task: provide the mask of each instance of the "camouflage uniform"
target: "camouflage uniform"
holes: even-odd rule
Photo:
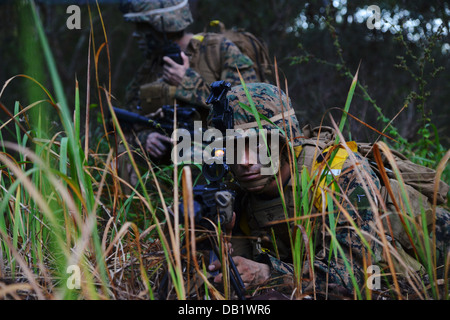
[[[162,71],[162,58],[159,53],[151,53],[139,70],[127,89],[125,100],[125,107],[131,111],[145,115],[155,111],[163,105],[173,105],[175,100],[180,105],[193,105],[198,107],[199,118],[194,120],[205,120],[209,112],[209,108],[205,102],[210,93],[209,85],[213,82],[219,80],[224,80],[234,85],[240,84],[238,68],[245,82],[255,82],[256,74],[253,68],[253,62],[246,56],[242,54],[236,45],[221,35],[205,34],[198,34],[193,37],[187,47],[186,54],[190,59],[190,66],[180,84],[176,87],[167,84],[161,79]],[[157,10],[162,2],[165,9],[182,5],[184,1],[177,0],[155,1],[141,1],[132,1],[131,12],[124,15],[127,21],[151,24],[157,32],[162,32],[160,14],[148,14],[148,10]],[[190,12],[188,2],[184,6],[176,10],[164,13],[164,28],[166,32],[178,32],[183,30],[193,21]],[[151,130],[137,126],[139,140],[143,143]]]
[[[281,197],[267,199],[257,194],[247,193],[243,195],[237,210],[238,219],[233,234],[234,255],[243,257],[268,264],[271,270],[271,279],[266,285],[277,286],[280,291],[291,292],[298,283],[303,293],[323,295],[329,298],[347,296],[353,297],[355,286],[360,289],[365,285],[366,277],[365,265],[377,264],[382,268],[387,266],[385,252],[380,244],[375,214],[379,211],[372,208],[379,206],[378,196],[381,185],[380,180],[364,157],[348,142],[353,157],[343,158],[339,172],[334,171],[339,188],[335,187],[335,196],[341,195],[339,202],[343,208],[338,207],[333,201],[334,212],[327,212],[328,206],[319,196],[311,213],[325,212],[317,217],[309,219],[309,224],[302,220],[287,223],[285,219],[300,216],[300,204],[295,202],[292,192],[301,193],[298,186],[294,189],[292,179],[283,187],[287,214],[283,207]],[[272,119],[283,110],[285,114],[293,107],[285,105],[285,93],[281,93],[283,104],[281,108],[278,89],[269,84],[248,84],[248,90],[259,112],[267,117]],[[309,228],[313,230],[308,240],[314,249],[313,263],[311,268],[308,258],[303,258],[302,274],[296,276],[294,270],[293,252],[292,243],[295,227],[300,225],[304,226],[297,229],[296,237],[302,237],[301,228]],[[448,212],[439,207],[436,216],[436,246],[439,254],[438,265],[443,264],[449,242],[450,216]],[[292,130],[287,130],[287,139],[292,139],[301,174],[314,174],[300,164],[305,151],[301,145],[300,128],[294,114],[277,120],[276,126],[292,125]],[[246,123],[254,123],[254,117],[239,106],[238,102],[249,104],[242,87],[233,87],[229,95],[229,101],[234,110],[235,125]],[[398,252],[420,272],[420,264],[405,252],[397,240],[391,238],[385,229],[387,240],[397,248]],[[353,227],[353,222],[364,234],[363,240]],[[274,128],[272,124],[266,123],[266,129]],[[398,263],[395,270],[401,271]],[[310,192],[310,197],[317,197]],[[353,280],[349,270],[354,274]]]
[[[209,85],[213,82],[219,80],[225,80],[234,85],[240,84],[239,71],[246,82],[256,82],[256,73],[253,67],[253,63],[246,55],[242,54],[238,47],[221,34],[195,34],[188,44],[185,54],[189,57],[190,65],[178,86],[169,85],[162,80],[163,67],[162,56],[160,48],[161,44],[154,46],[154,50],[148,53],[145,61],[127,88],[124,107],[130,111],[146,116],[156,111],[164,105],[169,105],[194,106],[197,112],[192,116],[192,121],[202,121],[203,128],[207,128],[207,119],[210,109],[205,103],[210,93]],[[157,33],[162,34],[163,30],[161,15],[164,19],[164,31],[168,33],[182,33],[193,21],[188,2],[184,0],[164,0],[160,1],[130,0],[123,8],[125,21],[149,25]],[[127,142],[136,149],[139,144],[145,146],[148,135],[155,130],[141,125],[123,126]],[[136,175],[125,154],[119,159],[119,175],[134,185],[137,181]],[[160,159],[154,159],[160,163],[170,163],[170,151]],[[117,154],[123,154],[125,148],[120,144]],[[137,163],[146,166],[145,158],[141,162],[137,156]],[[199,147],[193,148],[192,152],[201,152]],[[127,193],[129,188],[124,187]]]

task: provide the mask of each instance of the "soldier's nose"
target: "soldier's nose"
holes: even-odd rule
[[[250,163],[249,154],[247,149],[245,148],[241,149],[238,149],[237,152],[236,158],[238,166],[239,165],[248,166]]]

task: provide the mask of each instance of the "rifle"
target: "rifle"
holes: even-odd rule
[[[222,225],[231,222],[234,209],[234,199],[236,194],[229,183],[222,182],[229,171],[229,167],[226,163],[226,149],[213,149],[213,155],[216,161],[210,164],[204,163],[202,167],[202,173],[210,183],[206,185],[198,185],[193,188],[194,204],[194,220],[195,224],[209,230],[214,230],[211,222]],[[211,84],[211,93],[207,101],[208,104],[212,104],[212,123],[225,137],[226,129],[234,128],[233,111],[229,104],[226,96],[228,91],[231,87],[230,83],[223,81],[216,81]],[[227,255],[230,268],[230,277],[231,283],[240,300],[244,300],[245,287],[232,258],[231,255]],[[203,241],[203,247],[210,250],[210,255],[214,253],[216,260],[220,255],[217,246],[211,242]],[[184,220],[184,207],[180,204],[179,210],[180,214],[180,221]]]
[[[157,120],[155,120],[127,110],[115,107],[113,109],[119,121],[119,122],[127,124],[138,124],[153,128],[162,133],[170,137],[174,129],[174,125],[173,121],[174,117],[175,107],[170,105],[163,105],[162,109],[164,116]],[[192,136],[194,133],[194,123],[193,119],[199,114],[194,106],[182,106],[184,107],[177,106],[177,128],[187,129]]]

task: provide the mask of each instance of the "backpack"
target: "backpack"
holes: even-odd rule
[[[345,143],[353,152],[357,151],[362,157],[368,160],[371,168],[380,178],[381,185],[380,194],[385,206],[382,215],[383,227],[390,232],[395,240],[399,241],[405,250],[412,250],[417,243],[418,239],[411,239],[405,228],[405,220],[399,210],[402,206],[402,198],[403,190],[407,194],[414,218],[419,222],[423,211],[425,215],[428,227],[431,227],[434,219],[434,211],[431,204],[436,194],[436,205],[445,205],[450,186],[440,179],[437,190],[434,190],[435,181],[437,174],[435,170],[412,162],[396,150],[390,149],[402,178],[404,186],[398,181],[386,156],[382,154],[382,163],[388,178],[385,184],[381,177],[379,168],[376,162],[373,150],[373,144],[367,143],[356,143],[352,141]],[[311,172],[316,168],[316,164],[324,159],[327,150],[335,144],[336,133],[333,128],[323,126],[312,129],[309,124],[302,129],[304,137],[298,159],[299,170],[306,168]],[[335,164],[335,159],[329,167],[339,167],[339,163]],[[340,147],[338,151],[346,153],[345,148]],[[337,156],[336,162],[344,163]],[[316,198],[315,204],[318,209],[318,202]],[[380,209],[383,209],[380,202]]]
[[[406,158],[405,156],[396,150],[390,149],[396,163],[400,172],[405,185],[413,188],[428,198],[432,204],[435,191],[434,188],[434,183],[436,176],[436,171],[430,168],[414,163]],[[334,144],[336,136],[334,128],[323,126],[312,129],[311,125],[306,125],[302,130],[305,139],[303,140],[302,147],[303,152],[300,166],[305,165],[310,171],[313,167],[313,163],[324,150]],[[363,157],[367,158],[373,170],[380,176],[380,172],[375,160],[373,149],[373,144],[369,143],[359,143],[357,145],[357,150]],[[450,186],[440,179],[436,195],[437,205],[445,204],[447,199],[447,194],[450,190]],[[382,154],[382,161],[389,179],[396,180],[396,176],[393,172],[390,164],[386,157]]]
[[[273,65],[270,58],[267,46],[264,42],[251,33],[238,28],[227,29],[222,21],[216,20],[210,21],[210,26],[219,26],[220,30],[220,34],[222,34],[236,45],[240,49],[242,53],[249,57],[254,63],[253,67],[257,75],[258,82],[273,83],[274,74]]]

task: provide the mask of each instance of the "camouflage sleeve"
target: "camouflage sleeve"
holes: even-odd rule
[[[126,90],[125,95],[125,99],[124,108],[128,110],[132,111],[136,110],[140,103],[139,92],[139,85],[136,78],[133,78],[133,79],[127,87]]]
[[[301,278],[298,282],[301,287],[301,292],[306,295],[321,294],[350,296],[352,292],[348,285],[351,280],[348,272],[342,260],[337,262],[334,259],[314,260],[313,276],[309,272],[309,262],[304,263],[301,273]],[[262,254],[257,259],[258,262],[265,263],[270,267],[270,279],[263,285],[267,288],[272,288],[279,292],[291,295],[296,286],[296,279],[293,264],[284,262],[269,254]],[[358,274],[361,272],[358,269]],[[353,268],[359,268],[357,266]]]
[[[143,84],[155,81],[155,77],[151,67],[155,64],[148,58],[140,67],[129,84],[126,89],[123,108],[135,113],[145,115],[141,107],[141,102],[140,89]],[[142,146],[145,146],[148,135],[155,130],[152,129],[144,128],[140,125],[127,124],[123,127],[128,143],[135,147],[138,147],[138,143],[135,138],[137,138]]]
[[[135,112],[139,109],[136,108],[141,105],[140,96],[140,88],[142,84],[154,81],[153,77],[153,73],[151,71],[152,62],[150,60],[146,60],[139,68],[131,81],[127,86],[124,99],[124,108],[133,112]]]
[[[443,266],[446,262],[446,260],[450,254],[450,211],[442,207],[436,207],[436,212],[435,229],[432,236],[436,242],[437,266]],[[445,268],[439,268],[439,273],[441,278],[444,277]]]
[[[176,87],[175,95],[175,99],[187,102],[188,103],[205,107],[207,107],[206,100],[208,98],[210,91],[208,84],[204,80],[201,75],[192,68],[188,68],[184,76],[180,85]]]
[[[243,54],[235,44],[225,38],[221,43],[220,51],[222,64],[220,79],[215,80],[224,80],[231,83],[232,86],[239,85],[240,83],[239,75],[236,68],[238,68],[245,82],[256,82],[256,73],[253,67],[253,63],[250,58]],[[175,98],[193,104],[207,107],[206,101],[210,93],[209,85],[199,73],[190,67],[186,72],[181,84],[176,89]]]
[[[132,112],[139,113],[140,99],[140,94],[139,87],[140,89],[139,78],[139,73],[133,79],[128,86],[125,95],[125,103],[123,107],[128,110]],[[142,126],[138,126],[131,124],[123,124],[124,133],[127,138],[128,143],[137,148],[138,144],[134,137],[133,130],[135,133],[137,138],[142,146],[145,146],[147,138],[147,136],[154,130],[142,128]]]
[[[273,288],[277,288],[277,291],[281,292],[285,292],[286,294],[290,294],[294,287],[294,269],[293,265],[285,262],[267,253],[264,253],[259,255],[256,259],[257,262],[265,263],[269,266],[270,270],[270,277],[268,282],[264,285]]]

